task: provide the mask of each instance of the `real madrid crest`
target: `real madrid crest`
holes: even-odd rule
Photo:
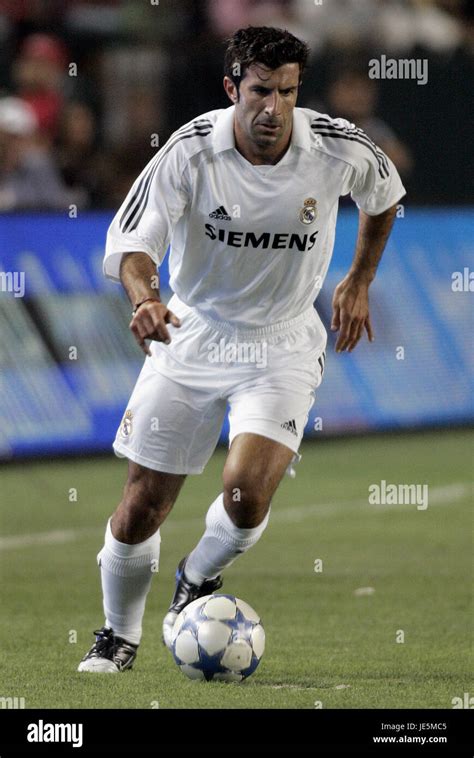
[[[127,410],[125,413],[121,423],[120,432],[123,437],[129,437],[131,433],[132,429],[132,415],[133,415],[131,410]]]
[[[303,207],[300,211],[299,216],[300,221],[305,224],[308,225],[314,222],[317,217],[317,200],[313,198],[306,198]]]

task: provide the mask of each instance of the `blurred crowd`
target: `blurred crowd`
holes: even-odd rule
[[[469,172],[465,154],[471,139],[467,110],[472,84],[474,41],[471,4],[466,0],[0,0],[0,212],[21,210],[114,208],[118,206],[139,172],[174,129],[199,114],[228,104],[222,89],[223,40],[241,26],[272,25],[288,29],[309,43],[312,53],[298,104],[351,120],[364,129],[396,163],[414,203],[454,203],[469,202]],[[368,78],[368,60],[381,56],[429,59],[429,80],[425,87],[414,82],[378,80]]]

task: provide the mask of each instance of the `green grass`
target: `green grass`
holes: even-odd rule
[[[286,477],[274,500],[270,525],[259,544],[226,571],[224,590],[245,599],[261,613],[267,636],[266,652],[255,674],[241,685],[187,681],[160,642],[161,621],[172,594],[174,567],[201,535],[205,511],[219,490],[225,451],[218,449],[202,477],[189,477],[173,512],[163,527],[160,569],[149,596],[142,643],[134,670],[118,676],[78,675],[76,665],[92,642],[92,630],[103,624],[99,578],[95,557],[102,544],[105,521],[120,498],[127,464],[114,458],[15,464],[0,468],[2,511],[0,516],[1,604],[0,696],[24,697],[28,708],[150,708],[158,702],[160,708],[314,708],[317,700],[326,708],[451,708],[452,697],[474,692],[470,671],[469,643],[471,566],[470,483],[472,476],[472,437],[468,430],[305,443],[295,481]],[[367,503],[368,486],[381,480],[397,483],[428,483],[433,501],[425,512],[414,506],[372,506]],[[59,530],[74,530],[57,543],[12,545],[6,537]],[[356,597],[355,588],[373,586],[375,593]],[[69,488],[77,488],[77,502],[69,502]],[[313,571],[316,558],[323,560],[323,572]],[[396,643],[397,630],[404,630],[405,643]],[[71,630],[77,632],[77,643],[69,642]],[[438,489],[458,484],[444,493]]]

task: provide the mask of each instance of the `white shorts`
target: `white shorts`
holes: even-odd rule
[[[294,460],[299,459],[298,450],[316,389],[321,382],[324,368],[326,333],[313,307],[291,321],[276,323],[264,328],[241,330],[225,322],[214,322],[195,309],[187,306],[174,295],[168,306],[181,320],[181,328],[168,326],[172,342],[168,346],[154,341],[149,345],[153,356],[146,358],[119,428],[113,445],[115,453],[154,470],[177,474],[201,474],[218,442],[226,409],[229,405],[229,446],[237,435],[244,432],[255,433],[279,442],[294,452]]]

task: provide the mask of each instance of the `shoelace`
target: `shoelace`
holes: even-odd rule
[[[116,641],[115,637],[111,631],[107,633],[102,630],[97,630],[93,632],[96,636],[96,640],[94,653],[99,654],[106,651],[111,660],[113,660],[117,651],[119,643]]]

